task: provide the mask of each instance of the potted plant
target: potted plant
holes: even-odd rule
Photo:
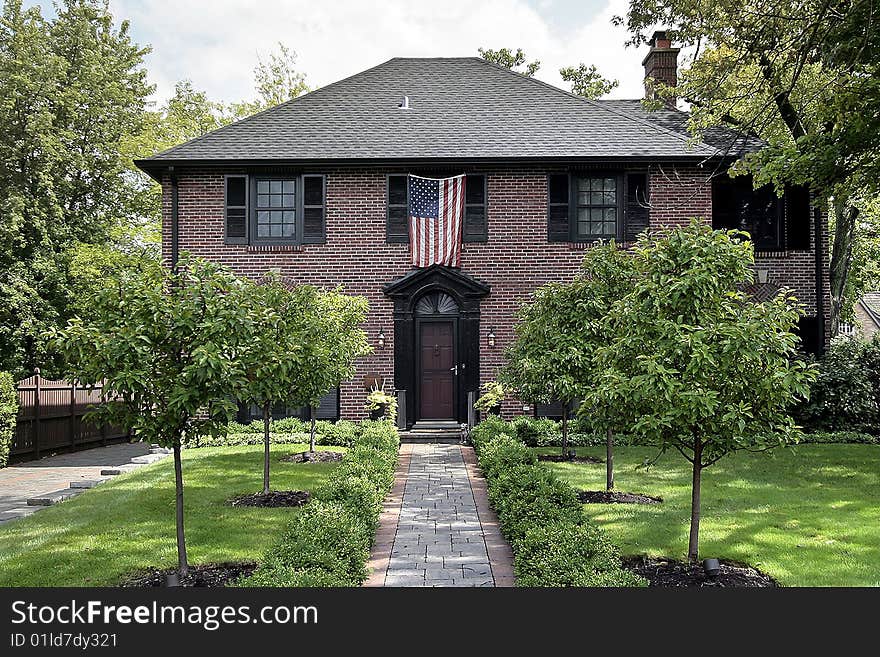
[[[371,389],[367,397],[367,403],[365,407],[369,412],[371,420],[376,420],[385,419],[395,421],[397,412],[397,401],[395,395],[385,392],[385,383],[383,379],[381,386],[374,384]]]
[[[480,389],[482,394],[474,404],[474,408],[481,413],[500,415],[502,402],[506,395],[505,389],[501,383],[494,381],[490,381],[481,385]]]

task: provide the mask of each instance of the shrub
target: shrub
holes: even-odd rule
[[[642,578],[621,568],[619,551],[599,528],[590,523],[575,525],[564,521],[530,529],[519,544],[515,559],[515,571],[519,585],[529,587],[603,587],[642,586],[646,584]]]
[[[550,419],[536,419],[525,416],[520,416],[511,421],[511,426],[514,430],[517,437],[523,444],[529,447],[549,446],[559,444],[561,444],[561,428],[559,423]]]
[[[6,372],[0,372],[0,468],[5,467],[7,463],[16,426],[18,407],[18,400],[15,382],[11,374]]]
[[[798,409],[798,420],[808,430],[821,432],[852,431],[880,435],[880,338],[875,336],[872,340],[866,341],[844,337],[833,340],[827,352],[818,362],[819,375],[811,387],[810,399]]]
[[[582,514],[582,506],[574,489],[538,462],[529,448],[507,432],[515,432],[514,424],[490,417],[476,427],[471,433],[481,469],[487,477],[489,502],[498,514],[500,529],[513,547],[519,586],[625,586],[642,585],[645,580],[622,569],[617,551],[601,530]],[[555,541],[570,541],[573,545],[559,546]],[[526,565],[533,561],[535,565],[530,568]]]
[[[851,431],[840,431],[836,432],[820,432],[803,434],[799,441],[802,444],[874,444],[880,444],[880,438],[869,434]]]
[[[297,587],[357,586],[365,579],[367,559],[384,498],[393,482],[399,444],[397,433],[391,422],[363,422],[344,460],[331,474],[325,484],[315,491],[314,499],[294,517],[280,539],[267,553],[254,573],[237,583],[242,586],[274,586]],[[348,435],[352,433],[351,427],[345,424],[342,431]]]

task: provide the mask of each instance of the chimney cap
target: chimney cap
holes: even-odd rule
[[[656,30],[653,34],[648,43],[652,49],[670,49],[672,44],[666,30]]]

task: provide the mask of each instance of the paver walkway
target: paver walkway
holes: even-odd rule
[[[73,482],[80,480],[92,480],[101,478],[100,473],[102,469],[128,464],[131,458],[148,454],[151,445],[143,443],[125,443],[43,458],[39,460],[26,462],[0,469],[0,522],[30,514],[42,508],[38,506],[27,506],[27,499],[66,488]]]
[[[367,586],[512,586],[512,556],[497,527],[497,522],[485,499],[485,487],[478,487],[476,499],[472,479],[479,476],[472,458],[472,450],[455,445],[437,444],[402,445],[396,485],[382,519],[371,563],[373,572]],[[463,449],[471,454],[465,459]]]

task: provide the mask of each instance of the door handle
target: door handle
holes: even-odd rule
[[[454,366],[455,367],[450,368],[450,371],[454,373],[457,377],[458,373],[458,365]]]

